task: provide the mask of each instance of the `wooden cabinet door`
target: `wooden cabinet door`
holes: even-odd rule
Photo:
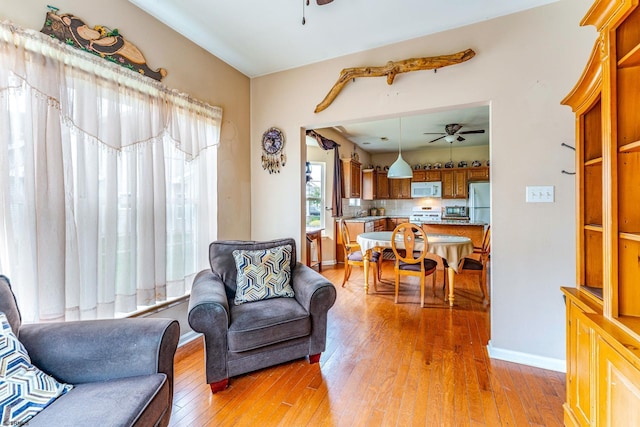
[[[344,186],[344,198],[361,198],[361,164],[353,159],[342,159],[343,182]]]
[[[410,177],[405,179],[390,179],[390,199],[407,199],[411,198],[410,190],[411,188],[411,181]]]
[[[595,334],[582,310],[570,301],[567,316],[568,320],[567,331],[568,335],[567,339],[569,345],[567,357],[567,402],[573,415],[577,419],[579,426],[591,426],[594,415],[594,409],[592,388],[595,380],[591,374],[591,369],[594,365],[595,339]]]
[[[466,199],[468,194],[466,174],[466,170],[441,170],[442,184],[442,198],[447,199]]]
[[[597,349],[599,369],[596,375],[596,388],[598,393],[597,400],[595,425],[604,427],[635,426],[640,426],[640,369],[620,353],[601,337],[597,338]]]
[[[469,168],[467,176],[468,181],[481,182],[489,182],[489,167],[477,167],[475,168]]]
[[[390,199],[389,181],[387,177],[387,171],[375,171],[376,183],[376,199]]]
[[[362,171],[362,199],[367,200],[372,200],[376,199],[377,194],[376,193],[376,182],[375,171],[372,169],[367,169]]]
[[[441,171],[439,170],[426,170],[425,173],[425,181],[432,182],[442,181]]]
[[[425,182],[426,180],[426,170],[414,170],[413,172],[413,176],[412,181],[415,182]]]
[[[466,170],[455,170],[454,173],[455,198],[462,199],[466,199],[468,195],[467,179],[467,175]]]

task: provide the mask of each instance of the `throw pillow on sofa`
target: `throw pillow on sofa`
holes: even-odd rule
[[[72,385],[62,384],[33,365],[26,350],[13,332],[5,314],[0,311],[0,419],[3,424],[10,425],[21,425],[37,414],[57,398],[71,389]]]
[[[260,250],[233,250],[233,256],[236,264],[237,274],[236,282],[237,286],[234,302],[237,306],[243,303],[281,297],[293,297],[294,293],[291,283],[291,268],[292,248],[291,244]]]

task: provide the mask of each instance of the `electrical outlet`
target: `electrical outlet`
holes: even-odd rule
[[[554,186],[526,186],[526,203],[554,203]]]

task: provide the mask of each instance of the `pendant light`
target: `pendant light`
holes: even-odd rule
[[[401,117],[400,120],[400,133],[399,148],[399,152],[397,160],[393,163],[389,169],[387,174],[387,178],[393,179],[397,179],[412,178],[412,170],[409,164],[403,159],[401,154],[402,134],[402,128]]]

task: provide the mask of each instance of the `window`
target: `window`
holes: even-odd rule
[[[324,163],[316,162],[309,162],[307,170],[306,197],[306,225],[309,227],[325,227],[324,220],[324,187],[325,165]]]

